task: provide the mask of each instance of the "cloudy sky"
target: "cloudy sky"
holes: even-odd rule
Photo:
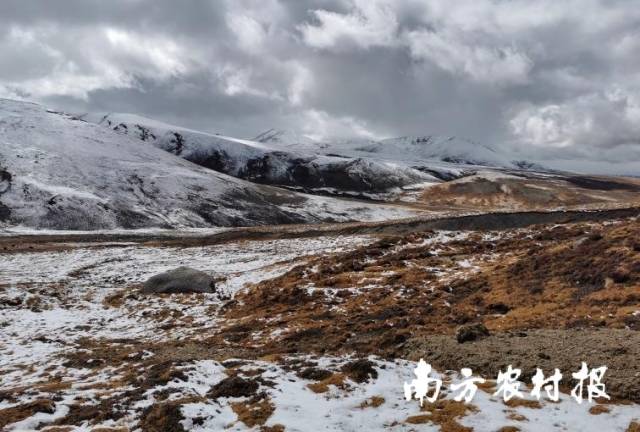
[[[0,5],[0,96],[33,100],[70,111],[106,111],[131,112],[185,126],[247,138],[273,127],[321,136],[345,136],[384,137],[419,134],[455,135],[524,152],[542,152],[625,160],[640,152],[640,7],[627,0],[197,0],[182,2],[171,0],[1,0]]]

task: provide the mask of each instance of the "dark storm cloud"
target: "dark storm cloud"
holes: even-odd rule
[[[627,160],[640,152],[640,12],[627,1],[581,0],[556,1],[434,0],[221,0],[182,2],[166,0],[63,1],[7,0],[0,2],[0,92],[1,96],[29,98],[74,111],[128,111],[191,127],[248,138],[269,127],[289,128],[319,136],[354,135],[374,137],[432,133],[458,135],[527,152],[539,148],[570,156],[596,153],[609,160]]]

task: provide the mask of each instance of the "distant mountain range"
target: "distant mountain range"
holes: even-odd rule
[[[0,225],[58,229],[108,229],[115,228],[231,226],[329,221],[370,220],[407,216],[409,212],[399,208],[307,195],[242,180],[195,164],[181,157],[197,151],[199,143],[207,143],[216,137],[196,133],[188,134],[183,130],[160,133],[157,127],[152,131],[130,124],[137,133],[133,136],[85,121],[79,117],[48,110],[37,104],[0,99]],[[241,141],[219,138],[217,142],[227,145],[231,155],[235,144],[244,152],[254,148],[255,153],[247,153],[247,159],[263,154],[259,144],[255,147]]]
[[[192,162],[219,172],[257,183],[301,188],[308,191],[329,190],[371,193],[380,193],[395,187],[400,187],[421,182],[438,182],[438,177],[407,165],[388,162],[368,157],[353,157],[320,152],[313,141],[307,140],[298,145],[282,141],[283,135],[262,134],[262,141],[240,139],[191,130],[128,114],[114,114],[100,115],[90,114],[80,118],[111,128],[120,133],[132,136]],[[459,169],[448,170],[443,168],[445,175],[461,173]]]
[[[67,114],[50,110],[38,104],[0,99],[0,225],[63,229],[106,229],[115,228],[232,226],[330,221],[367,221],[410,216],[417,211],[411,201],[429,202],[423,192],[434,186],[483,173],[499,172],[527,177],[524,173],[557,174],[534,160],[517,160],[493,147],[458,138],[427,135],[378,140],[360,139],[316,139],[312,136],[272,129],[246,140],[189,129],[130,114]]]
[[[329,140],[315,140],[308,136],[300,135],[287,131],[278,131],[273,129],[257,136],[255,141],[284,148],[296,148],[302,151],[325,154],[330,153],[346,155],[350,157],[367,157],[380,159],[400,161],[416,165],[433,163],[435,161],[464,165],[478,165],[507,168],[516,168],[513,162],[503,154],[491,147],[460,138],[429,135],[421,136],[406,136],[381,140],[359,139],[343,140],[339,139]]]

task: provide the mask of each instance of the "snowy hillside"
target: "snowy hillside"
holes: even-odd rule
[[[313,149],[319,142],[309,135],[296,133],[295,131],[287,130],[280,130],[272,128],[260,134],[252,140],[263,143],[268,143],[277,147],[282,148],[292,147],[298,149],[308,148]]]
[[[378,145],[362,148],[361,151],[368,151],[377,152],[387,155],[397,154],[401,152],[414,156],[417,160],[438,159],[445,162],[476,165],[484,165],[500,167],[513,167],[511,161],[503,154],[488,146],[455,137],[426,136],[420,137],[403,137],[384,140]]]
[[[70,116],[48,110],[37,104],[0,99],[0,224],[62,229],[92,229],[195,226],[230,226],[334,220],[365,220],[407,215],[403,210],[307,196],[271,187],[254,184],[206,169],[141,141]],[[255,148],[247,144],[244,149]]]
[[[392,188],[427,182],[438,182],[438,178],[405,165],[363,157],[343,157],[319,154],[312,146],[314,141],[307,137],[298,135],[284,135],[278,131],[268,131],[261,135],[268,144],[191,130],[128,114],[83,114],[81,118],[110,128],[120,133],[134,136],[155,146],[202,166],[230,175],[257,183],[298,187],[311,191],[321,189],[327,192],[331,190],[374,193],[385,192]],[[289,142],[306,143],[307,147],[287,146]]]
[[[460,138],[429,135],[423,136],[407,136],[382,140],[360,139],[337,139],[313,140],[308,137],[301,139],[299,135],[293,132],[272,130],[256,136],[255,140],[265,144],[304,149],[304,151],[326,154],[338,154],[351,157],[366,157],[383,160],[392,160],[418,166],[428,167],[434,163],[441,162],[462,165],[475,165],[505,168],[513,168],[517,167],[506,154],[491,147]]]
[[[309,136],[289,131],[272,129],[257,136],[253,140],[269,145],[312,153],[373,159],[382,162],[393,162],[436,174],[443,179],[454,178],[446,174],[477,168],[515,169],[536,172],[561,171],[589,175],[640,176],[640,166],[637,162],[640,157],[639,151],[630,151],[631,157],[608,160],[597,154],[575,155],[571,158],[563,157],[552,151],[545,153],[542,148],[520,148],[517,153],[505,148],[495,147],[456,137],[431,135],[419,136],[407,136],[380,140],[364,139],[331,139],[315,140]]]

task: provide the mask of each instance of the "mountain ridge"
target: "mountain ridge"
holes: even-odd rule
[[[5,99],[0,100],[0,224],[57,229],[111,229],[116,228],[233,226],[332,221],[369,220],[377,218],[408,216],[406,210],[304,195],[265,185],[259,185],[205,168],[135,138],[86,121],[78,117],[47,109],[41,105]]]
[[[362,156],[347,158],[336,155],[324,155],[302,149],[293,150],[284,146],[211,134],[177,127],[141,117],[111,113],[105,116],[93,114],[81,117],[91,121],[100,118],[99,123],[120,133],[134,136],[155,146],[207,168],[256,183],[299,188],[312,192],[317,190],[373,194],[386,192],[392,189],[422,182],[440,182],[438,178],[409,166],[380,161]]]

